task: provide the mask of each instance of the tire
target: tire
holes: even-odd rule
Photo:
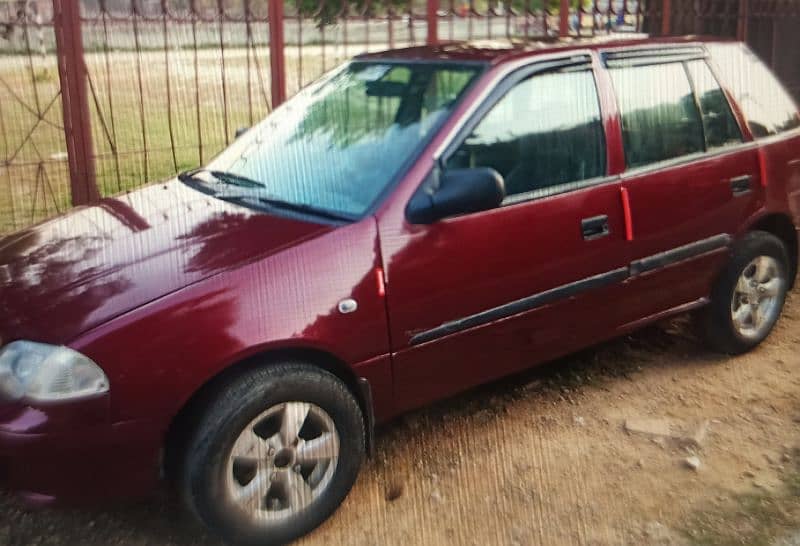
[[[291,362],[260,367],[242,374],[225,385],[200,417],[185,454],[181,486],[182,497],[188,508],[206,527],[229,543],[266,546],[286,543],[313,530],[335,511],[350,491],[365,455],[365,433],[363,416],[357,401],[342,382],[332,374],[308,364]]]
[[[751,231],[734,244],[730,261],[712,288],[711,301],[703,312],[703,329],[706,340],[712,349],[729,354],[739,354],[749,351],[761,343],[769,334],[780,316],[790,282],[788,253],[782,241],[770,233],[759,231]]]

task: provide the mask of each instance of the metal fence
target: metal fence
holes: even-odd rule
[[[526,40],[616,32],[647,32],[654,34],[708,33],[747,38],[796,90],[800,90],[800,66],[797,62],[798,2],[775,0],[516,0],[506,1],[438,0],[297,0],[287,3],[271,0],[0,0],[0,233],[17,229],[76,205],[93,202],[205,162],[233,139],[237,129],[254,123],[291,94],[348,57],[360,52],[449,40],[506,38]]]

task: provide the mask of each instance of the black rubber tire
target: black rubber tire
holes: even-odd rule
[[[363,414],[357,401],[343,382],[329,372],[305,363],[284,362],[253,369],[229,381],[201,415],[185,454],[181,485],[182,497],[189,510],[210,530],[228,543],[235,544],[267,546],[287,543],[313,530],[335,511],[348,494],[356,479],[365,455],[365,434]],[[262,526],[253,525],[232,503],[226,503],[222,490],[228,452],[243,428],[262,412],[275,405],[292,401],[310,402],[325,410],[332,419],[339,434],[339,458],[335,472],[326,490],[301,513],[282,523]]]
[[[786,297],[786,292],[791,281],[789,277],[789,262],[787,249],[781,240],[768,232],[758,231],[750,231],[734,244],[730,260],[722,273],[713,286],[710,303],[702,312],[702,327],[704,336],[709,346],[714,350],[728,354],[742,354],[759,345],[769,334],[780,316]],[[758,338],[751,339],[740,335],[734,325],[731,313],[731,303],[736,285],[741,274],[754,258],[760,256],[769,256],[775,259],[782,270],[782,275],[785,280],[783,289],[779,296],[779,311],[773,324]]]

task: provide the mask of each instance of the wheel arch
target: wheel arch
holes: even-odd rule
[[[367,380],[358,376],[348,364],[329,352],[311,347],[292,347],[288,348],[270,348],[248,356],[226,367],[210,378],[193,393],[172,418],[165,432],[162,471],[165,478],[170,481],[177,479],[185,450],[190,440],[196,418],[211,401],[216,394],[235,378],[250,370],[287,360],[300,361],[327,371],[342,381],[357,401],[363,413],[365,424],[366,449],[371,455],[374,447],[374,411],[370,386]]]
[[[782,240],[786,247],[789,254],[790,266],[791,269],[789,273],[790,281],[790,288],[794,286],[795,281],[798,270],[798,237],[797,230],[788,214],[778,213],[771,213],[759,218],[748,227],[747,231],[754,231],[756,230],[768,232]]]

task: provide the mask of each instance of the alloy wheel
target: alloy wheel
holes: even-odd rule
[[[272,406],[250,422],[242,431],[231,448],[226,473],[227,490],[231,500],[252,520],[278,523],[303,511],[328,488],[337,466],[339,454],[339,437],[333,420],[322,408],[310,403],[294,401]]]
[[[735,329],[743,337],[749,339],[757,339],[763,337],[777,320],[781,305],[781,296],[786,286],[786,282],[782,274],[782,270],[777,260],[769,256],[758,256],[752,260],[742,272],[735,287],[731,303],[731,315]]]

